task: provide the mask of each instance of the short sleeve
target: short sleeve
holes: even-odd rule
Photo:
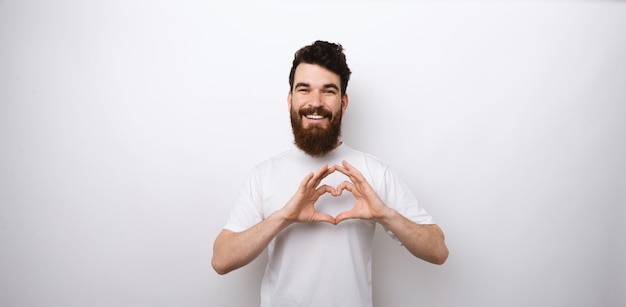
[[[230,216],[224,228],[235,232],[240,232],[248,229],[263,220],[261,188],[257,173],[254,169],[242,185],[239,195],[231,211]]]
[[[415,196],[409,188],[389,167],[385,167],[383,175],[384,180],[380,181],[379,195],[386,205],[394,209],[399,213],[408,219],[418,224],[435,224],[433,217],[424,209],[419,204]],[[385,229],[386,233],[391,236],[394,240],[398,241],[394,234],[387,229]]]

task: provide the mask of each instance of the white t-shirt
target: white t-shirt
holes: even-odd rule
[[[304,306],[324,307],[328,306],[357,307],[372,306],[371,271],[372,245],[376,222],[363,220],[346,220],[337,225],[326,223],[295,223],[282,230],[268,245],[268,262],[261,286],[261,307]],[[409,219],[419,224],[434,224],[432,217],[420,207],[414,195],[400,179],[380,160],[342,144],[324,157],[312,157],[295,147],[256,166],[246,181],[224,228],[236,232],[244,231],[283,207],[297,191],[299,185],[306,175],[317,170],[325,163],[331,166],[345,160],[359,170],[385,203]],[[354,204],[354,198],[349,191],[345,191],[339,198],[325,193],[316,204],[316,210],[335,216],[339,213],[351,209]],[[335,187],[349,178],[336,171],[321,182]]]

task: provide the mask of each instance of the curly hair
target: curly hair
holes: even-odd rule
[[[301,63],[314,64],[319,65],[339,75],[341,83],[341,95],[345,95],[351,72],[347,64],[345,55],[343,51],[343,47],[339,44],[319,40],[311,44],[300,49],[295,53],[293,62],[289,76],[289,80],[290,90],[293,90],[293,86],[296,68]]]

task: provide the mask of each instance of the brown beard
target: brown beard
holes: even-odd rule
[[[298,147],[306,153],[314,157],[321,157],[332,151],[339,143],[339,138],[341,134],[341,124],[342,114],[341,110],[334,114],[330,111],[320,107],[316,108],[310,108],[297,111],[292,108],[290,112],[291,122],[295,143]],[[326,128],[315,126],[308,128],[303,128],[302,117],[311,114],[316,114],[328,117],[330,125]]]

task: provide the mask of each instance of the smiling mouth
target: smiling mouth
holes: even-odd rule
[[[325,118],[325,116],[312,114],[313,115],[306,115],[306,118],[310,119],[317,120]]]
[[[333,116],[332,112],[322,107],[312,107],[308,108],[302,109],[299,112],[300,115],[308,120],[315,121],[320,121],[326,119],[330,120]]]

